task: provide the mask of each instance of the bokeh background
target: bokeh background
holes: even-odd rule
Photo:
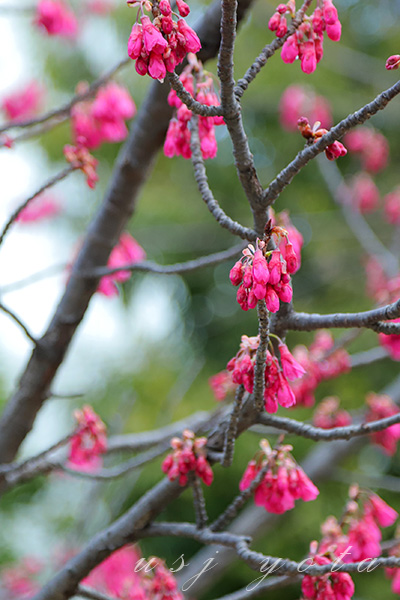
[[[216,404],[207,379],[222,369],[237,350],[241,334],[257,334],[255,311],[244,313],[235,301],[235,291],[227,279],[231,262],[180,277],[135,274],[115,299],[96,294],[53,386],[56,396],[47,402],[20,453],[24,458],[45,448],[73,428],[73,409],[90,403],[107,424],[109,433],[135,432],[155,428],[199,410],[211,410]],[[309,86],[329,100],[336,123],[395,82],[397,73],[384,70],[386,57],[399,52],[400,1],[336,0],[343,31],[341,43],[325,42],[325,56],[313,75],[303,74],[298,63],[286,66],[277,54],[251,85],[243,101],[244,120],[261,181],[266,185],[304,145],[300,134],[284,132],[279,122],[279,99],[287,86],[296,83]],[[95,483],[57,474],[22,485],[1,498],[0,564],[8,564],[32,554],[48,564],[44,576],[50,575],[53,554],[82,546],[91,536],[116,518],[161,477],[160,460],[115,482]],[[16,224],[8,236],[0,252],[0,296],[29,326],[34,335],[42,334],[63,292],[66,278],[65,265],[71,261],[105,190],[120,146],[107,144],[93,154],[99,159],[100,180],[94,192],[89,190],[78,172],[53,190],[64,208],[61,215],[49,221],[28,225]],[[311,312],[357,311],[372,308],[372,301],[365,295],[364,253],[325,186],[316,163],[308,165],[276,202],[276,210],[286,208],[305,239],[302,268],[294,279],[294,308]],[[115,1],[115,11],[107,17],[94,16],[81,24],[80,36],[74,44],[45,36],[32,27],[30,14],[0,13],[0,97],[35,77],[47,87],[46,108],[55,107],[72,96],[78,81],[92,81],[125,55],[127,39],[136,13]],[[160,153],[128,229],[145,249],[149,259],[168,265],[227,248],[236,242],[212,220],[197,191],[190,162],[181,158],[167,159]],[[278,522],[279,526],[254,546],[266,553],[301,560],[311,540],[319,538],[319,523],[331,514],[339,516],[346,500],[348,481],[365,478],[393,506],[400,510],[396,477],[400,475],[399,456],[388,458],[376,447],[366,446],[357,454],[350,457],[331,482],[321,485],[321,495],[314,503],[301,503]],[[64,164],[62,147],[71,140],[68,121],[39,137],[0,152],[1,190],[0,218],[4,223],[15,206]],[[362,407],[367,392],[383,390],[399,373],[399,364],[387,358],[319,386],[317,400],[336,393],[348,410]],[[209,181],[217,199],[231,217],[250,226],[250,213],[235,175],[229,137],[221,126],[218,130],[218,158],[207,162]],[[12,321],[0,313],[0,402],[5,404],[29,356],[31,345]],[[265,0],[256,2],[241,28],[235,55],[235,74],[239,78],[272,35],[266,25],[276,5]],[[241,474],[256,449],[260,435],[248,432],[238,443],[233,467],[229,470],[215,469],[216,480],[206,494],[210,516],[216,516],[235,495]],[[374,178],[383,196],[399,183],[400,115],[398,98],[373,119],[373,125],[389,139],[390,165]],[[140,545],[145,556],[156,553],[170,564],[183,552],[189,560],[199,546],[185,539],[147,540]],[[227,594],[255,578],[249,568],[235,563],[226,575],[203,596],[204,600]],[[356,578],[356,598],[368,600],[393,595],[381,570]],[[132,63],[117,75],[117,80],[127,86],[139,108],[151,81],[137,75]],[[367,217],[374,231],[388,246],[400,234],[384,223],[381,209]],[[166,510],[167,519],[194,519],[190,491]],[[349,345],[353,354],[377,346],[377,335],[367,331]],[[359,159],[347,155],[338,165],[345,178],[359,170]],[[299,597],[299,588],[286,588],[269,595],[270,599],[289,600]],[[294,454],[299,462],[312,447],[312,442],[295,439]],[[200,17],[207,3],[191,0],[190,24]],[[309,343],[313,335],[290,333],[288,344]],[[17,282],[51,267],[52,271],[23,287]],[[310,418],[311,411],[300,409],[292,413],[302,419]],[[216,73],[215,60],[206,67]],[[81,398],[61,397],[81,393]]]

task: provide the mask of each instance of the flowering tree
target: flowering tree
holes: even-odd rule
[[[381,212],[387,223],[381,240],[365,216],[381,207],[378,173],[387,167],[390,144],[379,130],[365,125],[400,94],[400,84],[388,78],[400,65],[400,55],[393,54],[386,61],[387,88],[362,106],[346,106],[346,116],[333,126],[329,101],[302,81],[317,70],[326,44],[340,41],[342,28],[337,9],[330,0],[306,1],[298,8],[292,0],[275,8],[264,36],[275,35],[254,60],[245,53],[248,69],[235,81],[234,60],[238,25],[255,8],[251,1],[222,0],[208,6],[197,23],[189,26],[190,8],[185,2],[131,0],[116,12],[132,15],[134,23],[126,45],[128,56],[90,84],[76,82],[76,92],[63,106],[44,112],[44,87],[34,81],[2,98],[4,122],[0,129],[3,152],[10,152],[23,140],[49,131],[62,121],[71,122],[63,153],[67,164],[15,209],[2,228],[0,244],[18,227],[58,215],[62,208],[47,191],[79,170],[92,190],[100,184],[98,149],[125,140],[111,173],[104,196],[68,268],[63,295],[44,335],[36,337],[10,306],[0,303],[0,308],[21,328],[33,346],[31,357],[0,419],[0,491],[6,500],[21,485],[43,475],[62,473],[92,481],[109,481],[126,476],[167,453],[156,473],[159,482],[134,497],[133,505],[116,511],[115,519],[76,549],[65,545],[50,567],[29,556],[2,571],[2,590],[7,598],[62,600],[78,596],[98,600],[200,598],[234,559],[247,566],[244,587],[223,586],[219,597],[232,600],[255,598],[296,583],[294,598],[347,600],[355,595],[353,573],[368,579],[370,572],[385,566],[395,594],[400,592],[400,543],[395,534],[382,544],[382,529],[393,526],[399,514],[370,487],[385,488],[384,482],[354,475],[342,513],[331,516],[323,511],[324,489],[318,483],[332,475],[339,462],[370,443],[393,457],[400,437],[400,381],[388,381],[400,356],[400,276],[397,256],[400,195],[397,181],[386,191]],[[216,410],[192,412],[183,419],[149,431],[108,432],[97,412],[85,401],[67,435],[40,453],[23,459],[17,455],[42,406],[53,394],[53,381],[94,294],[113,298],[136,271],[165,275],[198,273],[219,265],[238,303],[236,341],[227,351],[232,358],[209,378],[210,391],[221,404]],[[321,315],[312,304],[307,312],[297,312],[297,279],[307,294],[310,285],[301,273],[313,259],[307,252],[301,268],[304,238],[286,209],[287,187],[294,192],[309,162],[326,186],[320,194],[331,195],[345,224],[365,251],[364,264],[369,306],[364,311],[327,312],[331,303],[323,298]],[[139,243],[126,229],[161,146],[167,158],[180,163],[190,161],[200,197],[219,226],[242,241],[239,245],[174,264],[162,264],[146,259],[153,254],[155,233]],[[303,138],[304,146],[265,186],[245,128],[246,95],[279,56],[284,64],[301,71],[301,82],[280,90],[280,134],[290,140]],[[33,13],[32,24],[42,35],[77,40],[82,23],[95,15],[112,20],[116,6],[105,0],[93,0],[75,10],[60,0],[40,0],[35,7],[9,7],[9,12]],[[253,545],[264,531],[271,530],[278,515],[301,511],[302,502],[319,506],[320,536],[314,531],[305,541],[300,521],[292,521],[303,540],[299,556],[274,557],[265,539],[260,552]],[[237,176],[231,189],[243,195],[237,221],[224,211],[216,197],[222,193],[205,160],[216,159],[218,131],[227,131]],[[391,361],[380,388],[364,390],[347,374],[388,357]],[[119,70],[133,64],[138,76],[153,80],[138,109],[127,88],[113,79]],[[147,549],[158,538],[173,539],[173,546],[160,557],[147,558]],[[188,523],[179,511],[180,496],[189,488],[193,517]],[[204,544],[204,550],[186,555],[185,539]],[[344,243],[343,271],[357,259]],[[355,400],[348,406],[336,396],[347,387]],[[117,451],[137,454],[117,464],[112,460]],[[206,70],[205,63],[218,56],[217,76]],[[221,509],[212,492],[217,485],[224,495]],[[305,439],[311,440],[310,454],[302,461]],[[356,289],[353,305],[359,309],[363,293]],[[332,337],[335,329],[349,330],[339,337]],[[258,447],[248,451],[256,433]],[[389,227],[396,232],[389,248]],[[173,519],[159,520],[165,510]],[[299,332],[295,346],[290,332]],[[129,134],[126,122],[133,118]]]

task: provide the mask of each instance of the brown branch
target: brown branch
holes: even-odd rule
[[[207,105],[201,103],[194,99],[184,86],[176,73],[167,73],[166,77],[171,87],[176,93],[179,98],[194,114],[206,117],[219,116],[223,114],[221,106]]]
[[[265,300],[260,300],[257,305],[259,325],[259,345],[257,349],[254,373],[254,383],[253,398],[257,412],[264,412],[264,401],[265,379],[266,360],[269,338],[269,321],[268,312],[266,307]]]
[[[378,95],[374,100],[344,119],[335,126],[330,129],[328,133],[323,136],[315,144],[308,146],[300,152],[291,163],[285,167],[269,185],[263,194],[263,200],[265,206],[269,206],[278,198],[281,193],[291,182],[296,175],[314,158],[319,154],[324,151],[327,146],[340,139],[351,129],[365,122],[378,112],[386,107],[388,103],[400,93],[400,81],[388,89]]]
[[[245,390],[243,385],[239,385],[236,391],[235,398],[230,415],[224,443],[222,466],[227,467],[231,465],[233,460],[234,449],[237,432],[237,428]]]

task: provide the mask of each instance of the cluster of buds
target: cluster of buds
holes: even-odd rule
[[[325,429],[330,429],[338,427],[342,427],[352,424],[352,416],[345,410],[340,408],[340,400],[336,397],[332,396],[326,398],[320,402],[313,415],[313,424],[317,427]]]
[[[78,29],[78,22],[74,13],[60,0],[40,0],[37,5],[34,23],[43,30],[50,36],[58,36],[68,38],[73,38],[76,36]]]
[[[315,576],[305,575],[302,581],[301,589],[302,591],[302,600],[350,600],[353,596],[355,589],[354,583],[351,577],[348,573],[334,572],[332,571],[322,576]],[[310,550],[309,561],[316,565],[323,565],[331,563],[335,557],[328,553],[322,554],[317,553],[317,543],[313,541],[310,545]]]
[[[367,422],[375,421],[384,418],[390,417],[399,413],[399,409],[390,397],[386,395],[381,395],[370,393],[365,400],[369,409],[366,418]],[[400,438],[400,422],[399,424],[395,424],[381,431],[377,432],[371,434],[372,441],[383,449],[385,453],[390,456],[396,453],[397,443]]]
[[[298,57],[301,63],[301,68],[303,72],[309,74],[315,71],[318,62],[322,59],[323,53],[323,45],[324,31],[332,41],[339,41],[341,36],[341,24],[338,18],[337,11],[331,0],[322,0],[318,5],[311,16],[305,16],[301,24],[295,33],[289,36],[282,46],[281,57],[285,63],[293,63]],[[270,20],[268,26],[271,31],[275,31],[278,37],[284,37],[287,32],[287,26],[286,15],[295,18],[295,4],[294,0],[289,0],[288,4],[279,4],[274,14]]]
[[[243,250],[243,256],[232,268],[229,275],[231,283],[235,286],[239,286],[237,293],[237,300],[242,309],[246,311],[257,306],[258,301],[265,299],[267,309],[271,312],[278,312],[281,301],[288,303],[292,298],[292,289],[290,285],[290,275],[296,272],[298,268],[298,260],[292,244],[289,239],[287,231],[283,228],[278,226],[271,227],[269,222],[266,227],[268,231],[267,238],[271,238],[272,234],[276,238],[278,246],[275,250],[267,251],[268,241],[257,239],[255,247],[251,244]],[[282,247],[282,251],[280,245],[284,237],[286,242]]]
[[[256,505],[264,507],[269,513],[281,514],[295,507],[295,500],[312,501],[320,494],[317,488],[298,465],[290,453],[292,446],[288,445],[279,445],[272,449],[267,440],[261,440],[260,445],[261,449],[249,463],[240,482],[239,487],[241,491],[246,490],[257,476],[261,469],[269,467],[261,483],[255,488],[254,499]]]
[[[164,154],[170,158],[176,155],[187,159],[191,157],[189,122],[193,113],[181,101],[173,88],[168,95],[168,103],[177,110],[170,122],[164,145]],[[180,80],[187,91],[199,102],[208,106],[219,104],[219,98],[214,88],[212,77],[204,71],[201,63],[194,54],[188,54],[188,64],[180,76]],[[206,117],[198,116],[200,147],[203,159],[215,158],[217,151],[217,144],[215,136],[215,126],[224,124],[223,116]]]
[[[209,486],[213,480],[213,472],[206,458],[207,455],[205,446],[208,439],[204,437],[196,438],[194,433],[189,430],[184,430],[181,438],[174,437],[171,441],[171,446],[174,451],[166,457],[162,464],[162,469],[171,481],[178,479],[180,485],[185,486],[188,482],[188,474],[193,473]]]
[[[136,22],[133,26],[128,42],[128,56],[135,61],[136,71],[141,75],[149,74],[151,78],[163,81],[167,72],[173,72],[176,66],[181,63],[189,52],[196,53],[200,50],[201,46],[200,40],[194,30],[188,26],[184,19],[178,17],[177,21],[173,21],[173,16],[178,16],[172,10],[169,0],[162,0],[154,4],[149,0],[128,0],[128,6],[138,6],[141,14],[140,23]],[[189,6],[182,0],[177,0],[176,4],[180,17],[186,17],[190,11]],[[151,12],[154,17],[153,21],[145,14],[144,10]]]
[[[279,108],[280,114],[280,121],[283,128],[289,131],[297,131],[297,127],[298,119],[303,115],[307,117],[309,121],[313,123],[319,121],[325,127],[329,128],[332,124],[331,108],[329,102],[322,96],[316,94],[312,88],[299,85],[290,85],[284,92],[280,100]]]
[[[384,200],[384,213],[387,221],[391,224],[396,226],[400,226],[400,186],[397,186],[393,191],[385,195]]]
[[[387,166],[389,154],[389,147],[387,139],[381,133],[370,127],[362,126],[350,132],[345,136],[344,140],[349,152],[360,157],[362,168],[371,173],[377,173]]]
[[[294,348],[293,353],[294,357],[304,369],[306,373],[301,380],[292,383],[291,387],[295,395],[297,405],[302,405],[308,407],[314,406],[315,398],[314,394],[315,390],[321,382],[335,378],[341,374],[349,371],[351,367],[349,354],[342,348],[334,349],[334,340],[329,331],[318,331],[309,349],[304,346],[298,346]]]
[[[386,64],[385,66],[387,70],[395,70],[399,68],[400,66],[400,55],[392,55],[387,59]]]
[[[145,260],[146,254],[144,250],[132,236],[128,232],[124,232],[120,237],[118,244],[114,247],[110,255],[107,263],[107,267],[112,269],[133,264]],[[103,276],[100,281],[97,291],[102,294],[108,297],[118,295],[118,290],[117,283],[125,283],[131,276],[131,271],[118,271],[110,275]]]
[[[6,96],[1,103],[1,109],[9,121],[14,121],[34,117],[42,107],[44,98],[44,89],[38,82],[33,80],[21,89]]]
[[[86,177],[86,181],[89,188],[94,189],[99,178],[96,171],[98,161],[93,157],[85,146],[79,146],[65,145],[63,150],[66,160],[76,169],[80,169]]]
[[[99,89],[94,100],[76,103],[71,111],[71,120],[74,143],[90,149],[98,148],[104,142],[112,143],[120,142],[126,138],[128,133],[125,121],[132,118],[136,112],[136,106],[127,89],[115,82],[111,82]],[[87,85],[80,83],[76,93],[84,93],[87,89]]]
[[[302,377],[305,372],[301,365],[296,361],[285,344],[281,342],[278,344],[280,359],[280,363],[276,356],[267,350],[266,357],[264,397],[265,410],[269,413],[275,413],[278,409],[278,404],[286,408],[294,405],[296,401],[294,394],[288,382]],[[231,376],[231,381],[237,385],[243,385],[247,392],[252,393],[254,385],[254,367],[256,359],[256,355],[259,344],[259,336],[251,337],[243,335],[238,353],[227,363],[227,371]]]
[[[322,137],[329,132],[324,128],[320,128],[320,122],[315,122],[312,128],[306,117],[300,117],[298,120],[298,128],[300,132],[310,145],[317,142]],[[347,149],[340,141],[335,141],[325,148],[325,154],[328,160],[334,160],[347,154]]]
[[[349,492],[349,500],[343,515],[339,523],[334,517],[329,517],[321,527],[323,537],[318,548],[320,553],[329,552],[338,557],[345,563],[380,557],[381,551],[380,543],[382,536],[380,529],[393,525],[399,514],[376,494],[366,490],[360,489],[358,485],[351,485]]]
[[[107,446],[106,429],[104,424],[99,417],[90,406],[84,406],[82,410],[77,410],[74,415],[77,421],[78,426],[70,441],[68,461],[68,465],[72,468],[76,468],[87,471],[92,471],[101,467],[102,462],[100,455],[106,452]]]
[[[352,207],[363,214],[371,212],[377,209],[380,201],[380,196],[379,191],[371,176],[366,172],[361,172],[352,177],[348,185],[349,195],[345,194],[345,198],[350,200]]]

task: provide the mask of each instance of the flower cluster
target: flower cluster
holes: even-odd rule
[[[322,59],[323,53],[323,45],[324,31],[332,41],[339,41],[341,36],[341,24],[338,18],[337,11],[331,0],[322,0],[315,9],[312,15],[304,17],[303,21],[294,34],[290,35],[282,46],[281,57],[285,63],[292,63],[299,58],[303,72],[309,74],[315,71],[318,62]],[[286,14],[293,18],[295,15],[295,4],[294,0],[289,0],[287,4],[279,4],[274,14],[269,21],[268,26],[270,30],[276,32],[277,37],[283,37],[287,32],[287,27]]]
[[[303,596],[302,600],[350,600],[353,596],[355,589],[353,581],[351,577],[348,573],[334,572],[332,571],[322,576],[315,576],[305,575],[302,581],[301,589]],[[332,562],[332,557],[328,555],[315,554],[316,550],[314,541],[310,546],[310,559],[314,565],[324,565]]]
[[[214,394],[217,401],[223,401],[227,395],[232,392],[236,389],[236,384],[233,382],[231,373],[228,371],[222,371],[214,375],[209,378],[209,384]]]
[[[280,342],[278,347],[280,356],[280,363],[276,356],[267,350],[266,357],[264,399],[265,408],[268,413],[275,413],[278,409],[278,405],[287,408],[294,405],[296,401],[294,394],[289,384],[288,380],[292,381],[303,376],[305,372],[301,365],[296,361],[285,344]],[[237,385],[242,384],[247,392],[252,393],[254,385],[254,367],[256,359],[256,354],[259,344],[259,337],[250,337],[243,335],[238,353],[227,363],[227,370],[231,375],[233,383]]]
[[[133,26],[128,42],[128,56],[135,61],[136,71],[141,75],[149,74],[153,79],[164,80],[167,72],[173,72],[176,66],[181,63],[189,52],[196,53],[200,50],[201,46],[200,40],[194,30],[186,24],[184,18],[180,18],[176,21],[172,20],[174,15],[169,0],[161,0],[156,4],[152,5],[149,0],[128,0],[128,4],[134,6],[139,5],[141,14],[140,23],[136,22]],[[186,17],[190,11],[189,6],[182,0],[177,0],[176,4],[180,17]],[[144,12],[144,8],[149,11],[151,10],[154,17],[153,23]]]
[[[49,36],[58,36],[68,38],[73,38],[76,36],[78,29],[78,22],[76,16],[66,4],[60,0],[40,0],[37,6],[34,22],[40,28],[46,31]]]
[[[283,236],[286,240],[281,252],[281,246],[272,251],[267,251],[267,242],[257,239],[255,247],[251,244],[243,250],[243,256],[232,268],[229,275],[231,283],[235,286],[239,286],[237,293],[237,300],[242,309],[246,311],[256,307],[259,300],[265,300],[267,308],[271,313],[279,310],[280,302],[290,302],[292,298],[292,289],[290,285],[290,275],[296,272],[298,268],[298,260],[292,244],[289,239],[285,229],[276,226],[271,229],[281,243]]]
[[[398,185],[393,191],[385,195],[384,200],[384,212],[386,219],[390,224],[398,226],[400,225],[400,188]]]
[[[297,346],[294,348],[293,355],[303,368],[306,373],[301,380],[291,383],[291,387],[295,395],[297,405],[302,405],[308,407],[314,406],[315,400],[314,391],[322,381],[330,380],[351,369],[349,354],[344,349],[340,348],[333,350],[334,344],[334,340],[330,332],[321,330],[317,333],[313,342],[308,349],[304,346]]]
[[[87,471],[92,471],[97,469],[101,466],[102,462],[100,455],[106,451],[107,447],[106,429],[104,424],[90,406],[84,406],[82,410],[76,410],[75,415],[78,425],[76,430],[70,441],[68,461],[69,467]]]
[[[189,122],[193,114],[181,101],[174,90],[171,90],[168,96],[168,103],[176,109],[175,115],[170,121],[164,145],[164,154],[170,158],[176,155],[187,159],[191,157]],[[189,63],[185,68],[180,76],[180,80],[187,91],[199,102],[208,106],[219,104],[219,98],[215,91],[212,78],[203,70],[201,63],[194,55],[188,54]],[[217,144],[215,136],[215,126],[224,124],[223,116],[210,117],[198,116],[200,147],[203,159],[215,158],[217,151]],[[194,77],[193,71],[196,71],[196,85]]]
[[[55,198],[49,194],[44,194],[37,197],[22,210],[16,219],[17,222],[24,223],[30,223],[40,221],[40,220],[52,217],[60,213],[61,207]]]
[[[332,396],[326,398],[320,402],[315,411],[313,417],[313,424],[317,427],[325,429],[330,429],[338,427],[343,427],[351,424],[352,420],[351,415],[345,410],[339,408],[340,404],[339,398]]]
[[[389,154],[389,146],[387,140],[381,133],[370,127],[362,126],[350,132],[345,136],[344,140],[349,152],[359,155],[363,169],[371,173],[377,173],[387,166]]]
[[[349,499],[344,513],[339,524],[334,517],[329,517],[321,527],[323,537],[319,545],[319,553],[330,552],[346,563],[374,558],[381,555],[380,543],[382,536],[380,529],[393,525],[399,514],[376,494],[369,491],[360,489],[357,485],[351,485],[349,492]]]
[[[108,260],[107,267],[111,269],[118,267],[126,266],[134,263],[142,261],[146,258],[146,254],[144,250],[132,236],[125,231],[120,237],[118,244],[113,249]],[[100,281],[97,291],[102,294],[108,297],[118,295],[118,290],[117,283],[125,283],[131,276],[130,271],[118,271],[110,275],[103,276]]]
[[[121,600],[183,600],[183,596],[179,590],[177,583],[173,575],[160,558],[151,556],[148,560],[140,557],[140,552],[137,546],[125,546],[115,552],[98,566],[83,580],[83,584],[95,590]]]
[[[213,472],[206,458],[206,448],[207,438],[204,437],[196,438],[193,432],[189,430],[184,430],[181,438],[172,438],[171,445],[173,452],[166,457],[162,464],[162,469],[171,481],[178,479],[180,485],[185,486],[188,482],[188,475],[191,471],[207,485],[211,485],[213,478]]]
[[[400,296],[400,274],[389,279],[386,275],[382,266],[376,258],[369,256],[365,262],[365,267],[367,279],[366,291],[370,297],[380,304],[386,304],[392,302],[397,301]]]
[[[86,147],[81,146],[64,145],[64,155],[67,161],[76,169],[80,169],[85,175],[87,184],[93,190],[99,178],[97,174],[96,169],[98,162],[90,153]]]
[[[300,117],[298,120],[298,128],[303,137],[306,139],[309,144],[315,143],[329,131],[323,128],[319,128],[320,123],[316,122],[311,129],[309,121],[306,117]],[[340,141],[335,141],[325,148],[325,154],[328,160],[335,160],[338,158],[347,154],[347,149]]]
[[[77,103],[71,110],[71,119],[74,143],[90,149],[98,148],[103,142],[113,143],[120,142],[126,138],[128,133],[125,121],[132,118],[136,112],[136,106],[127,89],[115,82],[111,82],[99,89],[94,100]],[[77,90],[81,93],[85,91],[86,84],[81,84]]]
[[[353,208],[354,208],[363,214],[371,212],[377,209],[380,199],[379,191],[371,176],[366,172],[361,172],[352,177],[349,183],[348,188],[350,192],[350,197],[349,199]]]
[[[399,413],[399,409],[390,397],[386,395],[381,395],[370,393],[365,400],[369,409],[366,417],[366,421],[369,422],[392,416]],[[382,447],[385,453],[390,456],[394,454],[397,447],[397,443],[400,438],[400,422],[399,424],[395,424],[381,431],[371,434],[372,441],[376,444]]]
[[[295,500],[312,501],[320,494],[317,488],[298,465],[290,453],[292,446],[288,445],[281,445],[272,449],[267,440],[260,441],[261,452],[257,453],[254,459],[250,461],[239,484],[240,491],[246,490],[257,476],[261,469],[268,467],[266,474],[254,492],[255,505],[264,507],[269,513],[281,514],[295,507]]]
[[[280,100],[279,110],[280,112],[280,121],[283,128],[289,131],[297,131],[297,127],[298,119],[302,116],[307,117],[310,122],[314,123],[318,121],[326,128],[331,127],[332,121],[331,108],[327,100],[322,96],[316,94],[312,88],[298,85],[290,85],[284,92]]]
[[[399,68],[400,66],[400,55],[392,55],[387,59],[385,67],[388,70],[394,70]]]
[[[1,109],[9,121],[14,121],[33,117],[38,113],[42,106],[44,97],[44,89],[39,83],[33,80],[21,89],[5,97],[1,103]]]

